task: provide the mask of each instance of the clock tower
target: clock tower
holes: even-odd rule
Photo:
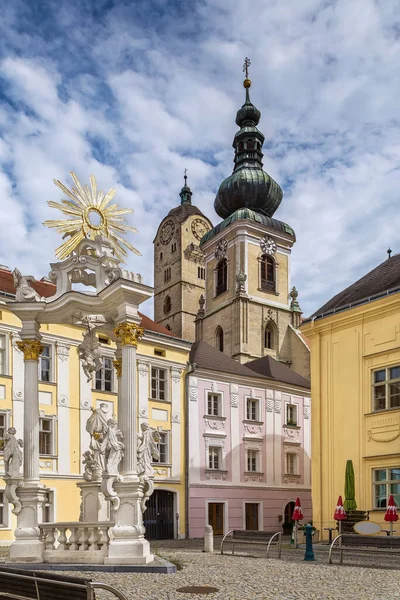
[[[180,193],[181,200],[180,205],[172,209],[159,225],[154,242],[154,317],[156,322],[161,324],[179,337],[193,342],[195,338],[195,325],[194,321],[198,310],[200,296],[205,293],[205,276],[204,255],[200,247],[200,241],[205,234],[212,229],[212,224],[192,202],[192,192],[187,183],[187,177],[185,169],[184,185]]]

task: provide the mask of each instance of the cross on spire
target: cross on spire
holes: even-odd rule
[[[245,72],[246,78],[247,80],[248,76],[248,69],[251,64],[250,58],[246,57],[244,62],[243,65],[243,72]]]
[[[184,173],[185,187],[187,184],[187,168],[184,169]]]

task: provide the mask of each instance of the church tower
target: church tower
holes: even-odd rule
[[[212,229],[212,224],[192,202],[192,192],[187,183],[187,177],[185,168],[184,185],[180,193],[180,205],[172,209],[159,225],[154,242],[154,317],[156,322],[161,324],[181,338],[191,341],[195,340],[195,319],[199,305],[199,300],[205,289],[205,275],[204,256],[199,244],[203,236]]]
[[[202,339],[242,363],[268,355],[290,366],[305,377],[309,377],[309,350],[298,329],[301,317],[296,288],[290,289],[290,259],[291,249],[295,241],[295,232],[289,225],[272,217],[282,201],[283,194],[279,185],[263,170],[262,149],[265,137],[257,127],[262,113],[251,103],[249,91],[251,84],[247,71],[250,62],[246,59],[244,67],[246,74],[244,85],[246,92],[245,102],[237,113],[236,122],[239,128],[234,138],[233,147],[235,152],[233,173],[223,181],[217,193],[214,205],[217,214],[224,220],[204,235],[200,245],[205,257],[206,277],[205,299],[201,299],[196,322],[196,339]]]

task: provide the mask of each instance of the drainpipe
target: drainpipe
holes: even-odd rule
[[[187,371],[185,377],[185,537],[189,539],[189,414],[189,375],[194,372],[197,365],[195,363],[191,363],[187,362]]]

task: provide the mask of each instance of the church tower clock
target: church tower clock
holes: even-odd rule
[[[154,242],[154,317],[156,322],[161,324],[181,338],[192,341],[195,339],[195,319],[198,309],[200,296],[205,293],[205,276],[204,255],[200,247],[200,241],[206,233],[212,229],[212,224],[191,201],[192,192],[187,183],[187,177],[185,168],[184,185],[180,193],[181,202],[179,206],[172,209],[159,225]]]

